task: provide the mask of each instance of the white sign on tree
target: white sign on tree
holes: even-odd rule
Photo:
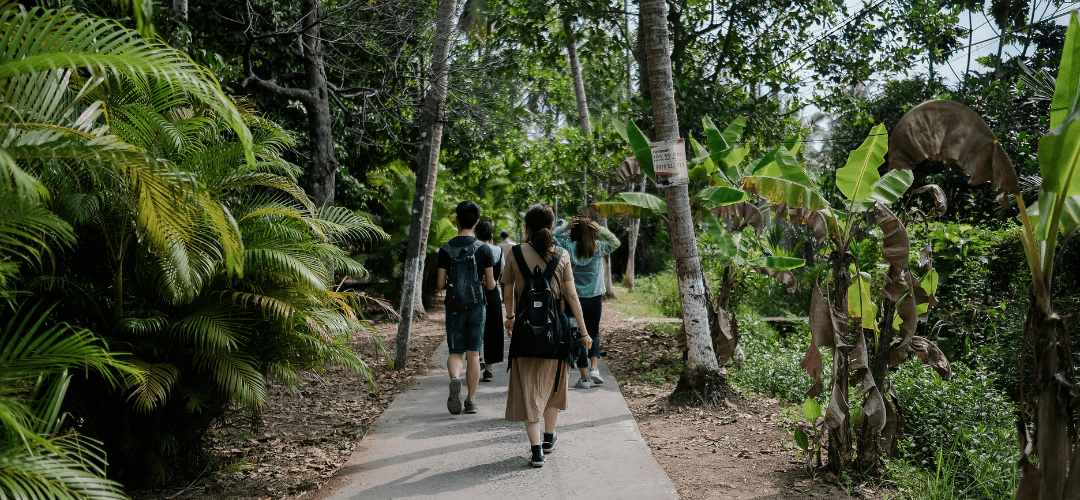
[[[689,184],[689,179],[685,151],[685,143],[683,139],[672,141],[665,141],[650,143],[656,184],[661,187],[666,187]]]

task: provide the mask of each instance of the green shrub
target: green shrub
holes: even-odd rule
[[[804,325],[797,328],[796,332],[786,337],[782,337],[755,312],[748,308],[742,307],[735,312],[739,322],[742,339],[739,345],[746,356],[741,369],[729,372],[729,380],[741,389],[774,395],[784,401],[801,403],[805,398],[805,393],[814,383],[800,364],[810,340],[809,328]],[[831,353],[822,351],[825,366],[831,366]],[[824,373],[827,387],[829,373]]]
[[[923,469],[933,471],[943,467],[955,467],[955,481],[959,490],[979,498],[995,499],[1008,497],[1015,488],[1015,451],[1017,447],[1013,412],[1015,407],[984,372],[972,370],[961,364],[954,364],[955,377],[950,381],[944,381],[927,366],[915,360],[902,364],[893,378],[906,424],[904,440],[900,443],[906,460]],[[957,438],[955,448],[949,445]]]
[[[662,272],[655,275],[639,279],[635,285],[635,291],[651,298],[666,317],[676,318],[681,316],[681,303],[677,278],[673,264]]]
[[[1027,293],[1030,277],[1019,239],[1020,226],[1008,223],[999,228],[976,227],[964,224],[934,222],[912,232],[912,248],[920,248],[929,241],[934,249],[934,266],[940,277],[940,287],[937,294],[940,303],[931,311],[928,323],[920,326],[920,334],[935,342],[951,361],[960,362],[973,369],[985,369],[998,387],[1010,394],[1015,394],[1017,389],[1020,336],[1027,307]]]

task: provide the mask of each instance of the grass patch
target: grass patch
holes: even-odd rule
[[[649,289],[642,286],[644,279],[638,281],[635,291],[630,291],[620,284],[614,285],[617,298],[611,303],[626,319],[643,318],[653,318],[676,317],[667,315],[667,311],[659,304],[655,297]]]

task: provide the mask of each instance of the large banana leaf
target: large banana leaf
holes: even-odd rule
[[[879,202],[887,206],[897,201],[909,188],[914,179],[914,173],[910,170],[900,170],[890,170],[885,175],[881,176],[879,182],[874,186],[872,194],[868,198],[858,201],[853,204],[853,211],[860,212],[872,209],[875,203]]]
[[[830,206],[815,188],[786,179],[756,175],[744,177],[741,182],[743,188],[749,192],[757,195],[773,203],[782,203],[793,207],[804,208],[814,211],[820,211]]]
[[[776,271],[786,271],[805,266],[805,260],[800,258],[777,256],[765,256],[748,261],[751,265],[764,267]]]
[[[1076,215],[1080,210],[1073,196],[1080,194],[1080,106],[1077,102],[1080,77],[1080,22],[1075,14],[1070,19],[1053,104],[1064,108],[1056,115],[1058,123],[1040,140],[1038,157],[1043,181],[1038,200],[1039,221],[1034,235],[1041,244],[1039,260],[1047,283],[1052,280],[1054,254],[1057,250],[1056,240],[1059,229],[1076,229]],[[1056,120],[1052,114],[1052,123]]]
[[[712,186],[703,189],[694,195],[693,199],[701,201],[704,208],[706,209],[718,206],[724,206],[743,202],[749,199],[748,193],[737,188],[722,186]]]
[[[876,320],[877,312],[877,306],[873,303],[871,293],[871,283],[869,278],[861,275],[855,277],[848,291],[848,311],[850,316],[854,318],[861,318],[862,327],[876,331],[878,330],[878,325]]]
[[[657,196],[645,193],[633,192],[625,192],[618,195],[629,204],[657,212],[661,214],[667,214],[666,202]]]
[[[641,169],[651,179],[655,176],[654,171],[651,148],[649,140],[640,130],[635,123],[629,122],[626,127],[626,136]]]
[[[850,200],[857,201],[867,198],[873,194],[874,187],[880,179],[877,169],[884,161],[884,156],[888,149],[888,137],[884,124],[879,124],[873,128],[860,147],[851,153],[845,166],[836,171],[836,185],[843,195]]]
[[[721,132],[711,119],[707,117],[702,118],[708,141],[709,155],[713,162],[718,165],[724,175],[729,182],[733,182],[739,178],[740,174],[735,167],[742,162],[749,150],[744,146],[740,145],[739,141],[746,124],[746,116],[739,116],[731,122],[725,130]]]
[[[589,205],[594,208],[599,216],[607,218],[642,218],[651,213],[650,209],[624,202],[597,202]]]
[[[1078,87],[1077,83],[1080,79],[1080,34],[1077,30],[1077,18],[1075,14],[1070,17],[1070,25],[1066,36],[1065,45],[1063,49],[1050,111],[1050,126],[1052,130],[1058,128],[1066,119],[1078,101]]]

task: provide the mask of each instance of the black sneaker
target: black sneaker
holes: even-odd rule
[[[493,379],[493,373],[489,371],[484,371],[482,377],[482,381],[487,382],[491,382]]]
[[[538,447],[533,447],[532,452],[532,456],[530,464],[534,467],[537,468],[543,467],[545,459],[544,452]]]
[[[557,434],[553,434],[550,441],[547,440],[546,435],[542,445],[542,451],[546,454],[551,454],[558,439]]]
[[[461,380],[457,378],[451,380],[449,387],[449,396],[447,402],[447,408],[452,415],[457,415],[461,413],[462,409],[461,386]]]
[[[464,408],[463,412],[467,414],[473,414],[477,413],[478,409],[477,405],[473,401],[465,400],[464,403]]]

